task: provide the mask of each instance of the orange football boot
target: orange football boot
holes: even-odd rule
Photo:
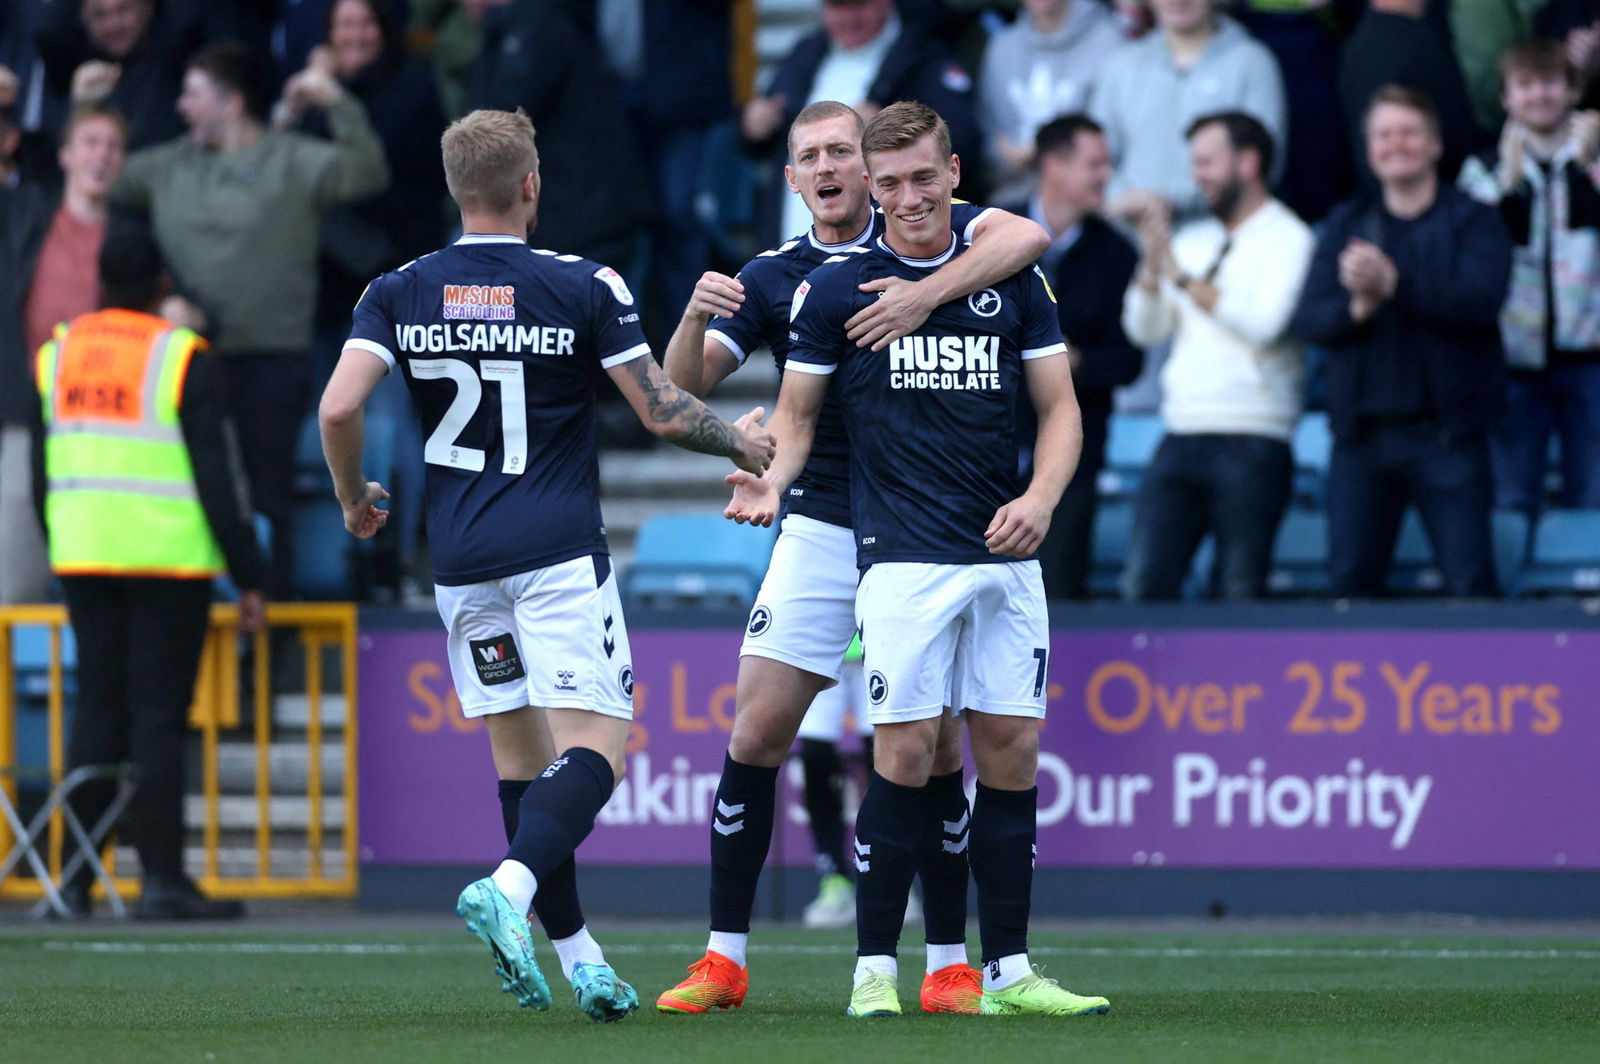
[[[948,966],[926,975],[922,983],[920,999],[923,1012],[963,1013],[976,1014],[979,1010],[982,993],[982,973],[966,964],[962,963]]]
[[[656,1003],[658,1012],[673,1014],[703,1014],[714,1008],[725,1009],[741,1007],[748,989],[748,969],[737,965],[729,958],[714,951],[708,951],[706,955],[687,968],[688,977],[679,984],[661,994]]]

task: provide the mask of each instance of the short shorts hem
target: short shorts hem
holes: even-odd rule
[[[874,725],[901,723],[930,719],[942,716],[946,707],[941,703],[930,706],[917,707],[895,710],[887,710],[869,709],[867,716],[870,723]]]
[[[838,684],[842,672],[843,654],[831,670],[821,662],[790,653],[776,647],[756,645],[747,642],[740,647],[740,658],[750,656],[775,661],[823,678],[827,681],[824,690],[834,687]]]
[[[1045,706],[1029,703],[990,703],[983,706],[954,707],[954,713],[971,712],[998,716],[1029,717],[1043,720],[1046,716]]]

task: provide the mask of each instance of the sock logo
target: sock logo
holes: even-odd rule
[[[735,804],[729,804],[719,799],[715,802],[715,815],[713,823],[714,830],[719,834],[726,836],[736,834],[745,827],[743,816],[746,807],[745,803]]]
[[[747,627],[747,634],[753,637],[758,637],[770,628],[772,618],[769,608],[763,604],[755,608],[750,617]]]
[[[874,705],[880,705],[886,700],[888,688],[887,681],[881,672],[874,670],[868,678],[868,692],[870,701]]]
[[[603,638],[603,648],[605,653],[608,658],[612,657],[615,647],[615,641],[611,632],[614,622],[614,618],[609,614],[604,617],[603,623],[605,631]]]
[[[553,777],[556,773],[568,763],[568,759],[565,755],[553,761],[540,775],[540,778],[548,779]]]
[[[963,853],[968,847],[968,836],[967,829],[970,819],[970,812],[964,810],[962,816],[956,821],[940,821],[945,837],[942,842],[943,851],[953,855]]]
[[[853,842],[854,850],[854,864],[858,873],[866,873],[870,871],[871,865],[870,860],[863,859],[870,856],[872,849],[871,844],[864,844],[857,838]]]
[[[473,663],[481,683],[487,686],[499,685],[524,678],[525,673],[516,644],[510,632],[482,640],[469,640],[469,649]]]
[[[988,969],[989,979],[993,982],[998,982],[1000,975],[1000,967],[998,958],[989,962]]]

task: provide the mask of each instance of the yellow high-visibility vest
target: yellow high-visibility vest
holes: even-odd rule
[[[223,556],[201,506],[179,418],[180,397],[190,360],[205,342],[195,334],[153,315],[108,308],[57,326],[53,338],[38,351],[37,373],[45,427],[46,514],[52,570],[58,574],[209,578],[225,570]]]

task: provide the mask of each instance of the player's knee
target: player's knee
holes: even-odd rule
[[[787,756],[790,743],[788,739],[775,733],[773,729],[756,726],[741,728],[737,720],[730,738],[728,752],[733,759],[742,764],[769,768],[781,765]]]
[[[905,786],[925,786],[934,765],[937,735],[936,725],[931,720],[879,726],[875,732],[874,768],[877,773],[892,782]]]
[[[1010,790],[1030,789],[1036,781],[1038,757],[1038,721],[1027,718],[975,715],[970,727],[972,753],[980,781],[987,786]]]

